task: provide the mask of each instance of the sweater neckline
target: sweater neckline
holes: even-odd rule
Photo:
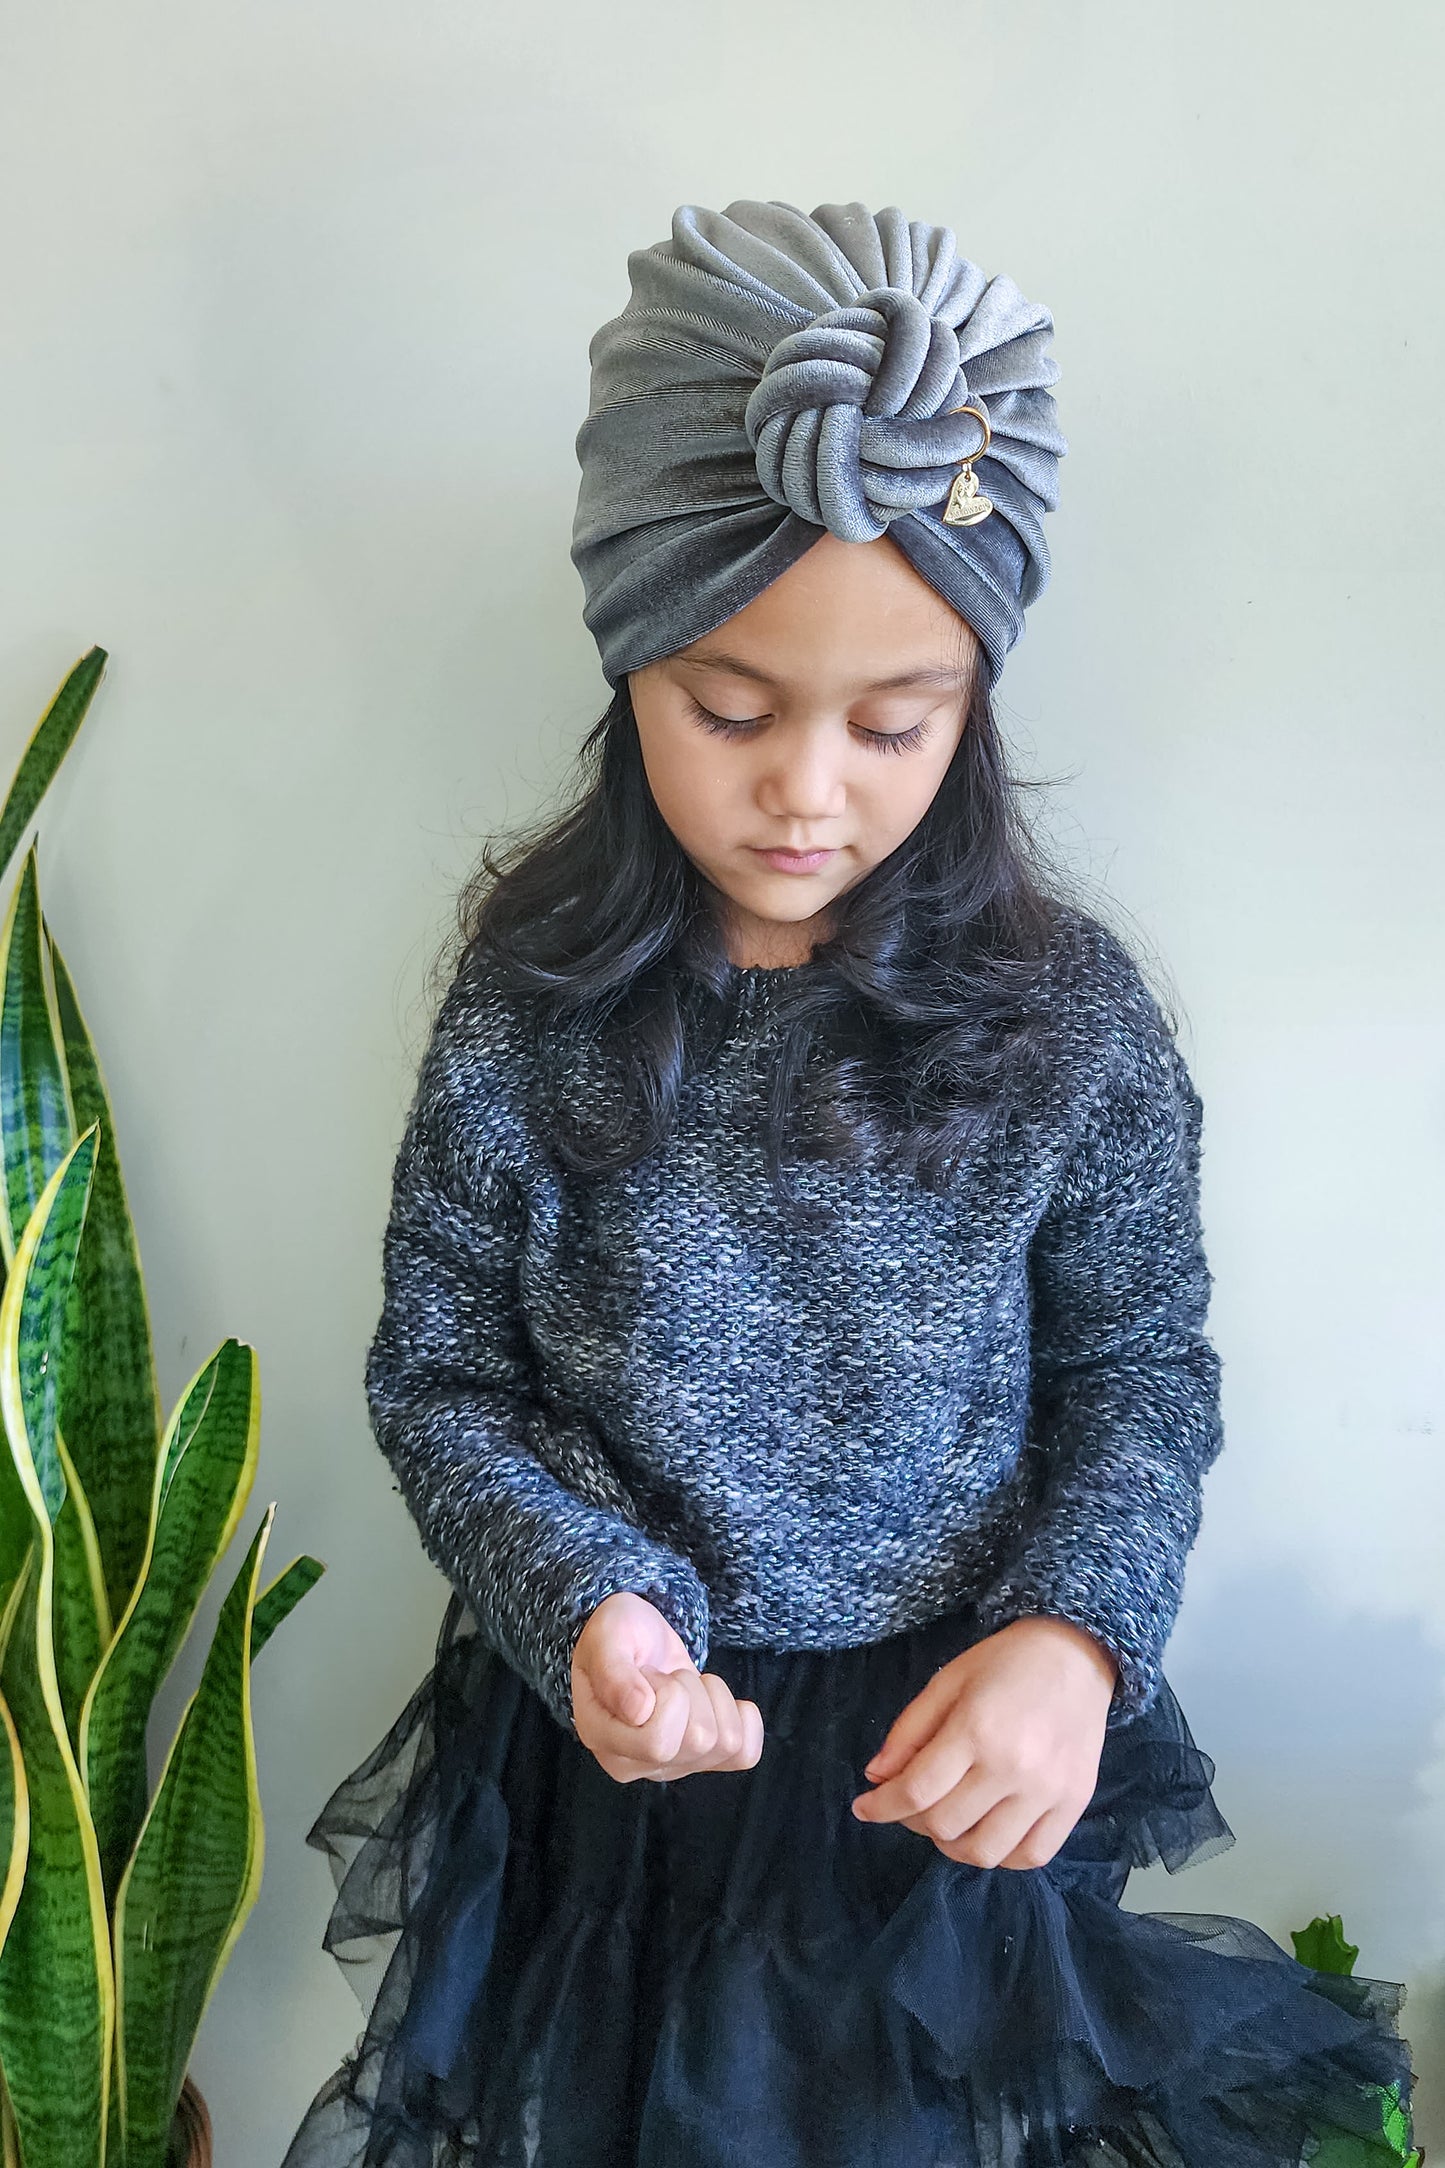
[[[772,1020],[786,980],[804,966],[734,966],[730,967],[729,980],[734,1015],[750,1034],[755,1025],[762,1025]]]
[[[784,981],[805,970],[807,965],[787,966],[734,966],[730,966],[730,980],[736,998],[746,1007],[767,1003],[773,995],[781,989]]]

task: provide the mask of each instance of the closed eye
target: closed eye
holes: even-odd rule
[[[728,737],[745,737],[768,718],[726,718],[716,714],[688,695],[688,705],[695,719],[708,731]],[[900,753],[920,744],[929,733],[929,723],[925,720],[902,732],[893,733],[873,731],[859,726],[859,736],[882,753]]]

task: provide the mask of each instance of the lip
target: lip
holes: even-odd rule
[[[810,873],[820,868],[836,855],[836,849],[829,848],[806,852],[799,852],[776,849],[758,849],[755,854],[776,870],[797,873]]]

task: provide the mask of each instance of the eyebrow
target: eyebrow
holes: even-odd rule
[[[960,687],[965,682],[967,673],[963,669],[939,666],[920,668],[870,682],[860,689],[871,692],[925,685]],[[703,651],[677,653],[673,659],[680,662],[727,670],[767,685],[775,682],[759,667],[727,651],[716,649]]]

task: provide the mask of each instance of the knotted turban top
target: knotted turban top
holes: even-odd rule
[[[990,278],[958,252],[953,231],[857,203],[819,205],[809,216],[786,202],[737,200],[720,213],[687,204],[674,211],[670,239],[629,253],[630,298],[592,337],[589,411],[575,438],[581,478],[570,552],[584,585],[584,621],[596,640],[609,684],[715,629],[801,557],[824,529],[853,542],[889,535],[912,565],[979,634],[992,684],[1050,570],[1041,515],[1057,506],[1057,463],[1066,450],[1050,389],[1060,373],[1046,346],[1054,320],[1003,273]],[[984,408],[992,437],[974,472],[994,512],[968,527],[941,518],[955,474],[984,441],[976,416],[948,411],[969,402]]]

